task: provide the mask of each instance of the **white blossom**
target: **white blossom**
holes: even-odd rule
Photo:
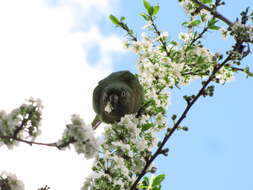
[[[120,125],[124,125],[129,131],[131,137],[136,138],[134,137],[139,136],[140,131],[139,127],[138,129],[137,127],[139,120],[137,119],[135,114],[129,114],[125,115],[125,116],[121,118],[120,122],[118,124]]]
[[[252,26],[243,24],[239,22],[235,22],[232,27],[232,34],[234,34],[234,36],[238,39],[246,41],[253,42],[253,28]]]
[[[216,74],[215,79],[218,80],[219,83],[222,84],[226,84],[224,83],[229,82],[233,80],[234,80],[234,74],[232,70],[228,70],[223,68],[221,68],[219,72]]]
[[[112,142],[112,145],[115,147],[119,148],[123,150],[130,150],[130,145],[119,141],[115,142]]]
[[[192,33],[186,33],[180,32],[179,35],[179,39],[185,42],[189,42],[191,39],[192,41],[193,35]]]
[[[10,137],[25,139],[34,140],[41,132],[40,128],[41,115],[41,111],[43,107],[41,104],[41,100],[32,98],[30,98],[27,103],[22,105],[18,108],[14,109],[9,113],[4,112],[6,111],[0,111],[0,135],[3,136],[2,139],[1,145],[4,144],[11,150],[14,146],[18,145],[18,141],[14,140],[15,139],[10,139]],[[10,140],[6,140],[9,138]]]
[[[159,36],[154,40],[159,41],[161,39],[167,38],[168,36],[168,32],[163,32],[159,35],[161,36]]]
[[[99,140],[95,138],[94,133],[94,131],[90,125],[86,125],[80,117],[79,115],[72,115],[71,119],[72,123],[68,125],[63,134],[63,139],[59,140],[57,144],[59,145],[64,144],[64,140],[66,139],[70,139],[72,138],[74,140],[73,145],[78,154],[84,154],[85,158],[89,159],[95,157],[98,151],[99,144]]]
[[[225,40],[230,33],[229,31],[223,28],[220,28],[221,36],[222,34],[222,39]]]
[[[143,28],[144,29],[150,28],[152,25],[152,21],[149,20],[147,23],[147,24],[144,25]]]
[[[203,22],[207,22],[210,18],[210,15],[208,11],[204,9],[201,9],[199,15],[200,17],[201,15],[201,20],[202,18]]]
[[[195,11],[194,6],[191,0],[182,0],[181,3],[186,13],[190,14],[194,12]]]
[[[137,53],[141,51],[142,50],[142,46],[140,42],[134,42],[131,47],[132,51],[135,53]]]
[[[3,180],[9,181],[7,183],[7,184],[10,190],[24,190],[24,185],[22,181],[18,179],[16,175],[11,173],[3,172],[0,175],[0,181]],[[0,190],[2,190],[1,187],[0,185]]]
[[[148,145],[146,141],[144,140],[140,141],[137,141],[136,143],[136,147],[141,151],[142,151],[148,148]]]

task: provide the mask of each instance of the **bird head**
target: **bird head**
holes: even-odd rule
[[[107,115],[109,115],[113,117],[117,117],[117,118],[121,117],[127,113],[131,112],[131,106],[130,101],[131,103],[132,90],[127,86],[123,84],[119,84],[115,85],[108,85],[104,90],[102,101],[103,101],[103,109]]]
[[[127,71],[119,71],[111,74],[107,77],[99,82],[97,86],[93,92],[93,107],[100,121],[107,123],[111,123],[118,122],[124,115],[129,114],[136,113],[139,109],[143,101],[143,89],[138,80],[131,72]]]

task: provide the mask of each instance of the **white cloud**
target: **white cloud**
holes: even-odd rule
[[[75,13],[73,14],[77,16],[77,18],[75,22],[82,26],[82,27],[86,27],[94,23],[94,21],[101,19],[108,18],[109,14],[116,11],[115,6],[116,8],[119,1],[120,0],[48,0],[47,1],[53,3],[51,4],[56,4],[64,6],[68,6]]]
[[[111,5],[116,3],[119,0],[92,0],[87,3],[87,0],[74,0],[72,1],[70,0],[70,2],[75,2],[82,6],[82,8],[86,9],[87,10],[92,9],[93,11],[95,10],[103,13],[107,13],[112,10],[111,7],[112,7]],[[69,0],[66,1],[69,2]]]
[[[96,7],[96,14],[101,16],[107,14],[110,9],[110,5],[111,1],[99,0],[93,0],[89,1],[85,0],[65,0],[57,7],[52,8],[45,4],[44,0],[2,0],[0,3],[0,79],[1,83],[0,104],[0,109],[10,110],[18,106],[31,96],[42,99],[45,108],[43,112],[43,135],[38,141],[51,142],[57,140],[61,135],[66,123],[70,121],[70,115],[74,113],[78,113],[84,118],[87,123],[91,121],[94,116],[91,103],[92,91],[98,81],[111,71],[111,52],[123,52],[120,40],[115,36],[104,36],[97,25],[94,22],[86,31],[80,32],[71,32],[78,19],[76,12],[71,3],[79,3],[83,11],[92,7]],[[19,178],[23,180],[26,186],[26,190],[33,190],[43,185],[48,185],[55,189],[79,189],[83,181],[82,178],[88,173],[91,162],[87,162],[73,152],[60,152],[48,147],[28,147],[24,145],[11,151],[6,151],[2,146],[0,150],[0,172],[4,170],[11,172],[15,172]],[[97,44],[101,50],[101,54],[98,63],[93,67],[88,64],[87,57],[87,49],[91,47],[91,44]],[[93,19],[88,16],[87,21]]]

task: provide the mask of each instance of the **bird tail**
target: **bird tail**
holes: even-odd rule
[[[101,124],[101,120],[100,120],[98,115],[96,115],[96,117],[94,119],[91,124],[94,131],[95,130],[96,130],[97,127]]]

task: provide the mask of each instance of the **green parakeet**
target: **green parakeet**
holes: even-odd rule
[[[139,82],[138,78],[129,71],[118,71],[120,72],[115,72],[111,74],[103,80],[99,81],[98,86],[94,89],[93,94],[93,108],[97,115],[92,123],[93,128],[96,129],[98,125],[102,122],[109,123],[119,122],[121,118],[126,114],[136,113],[140,108],[143,102],[143,89]]]

